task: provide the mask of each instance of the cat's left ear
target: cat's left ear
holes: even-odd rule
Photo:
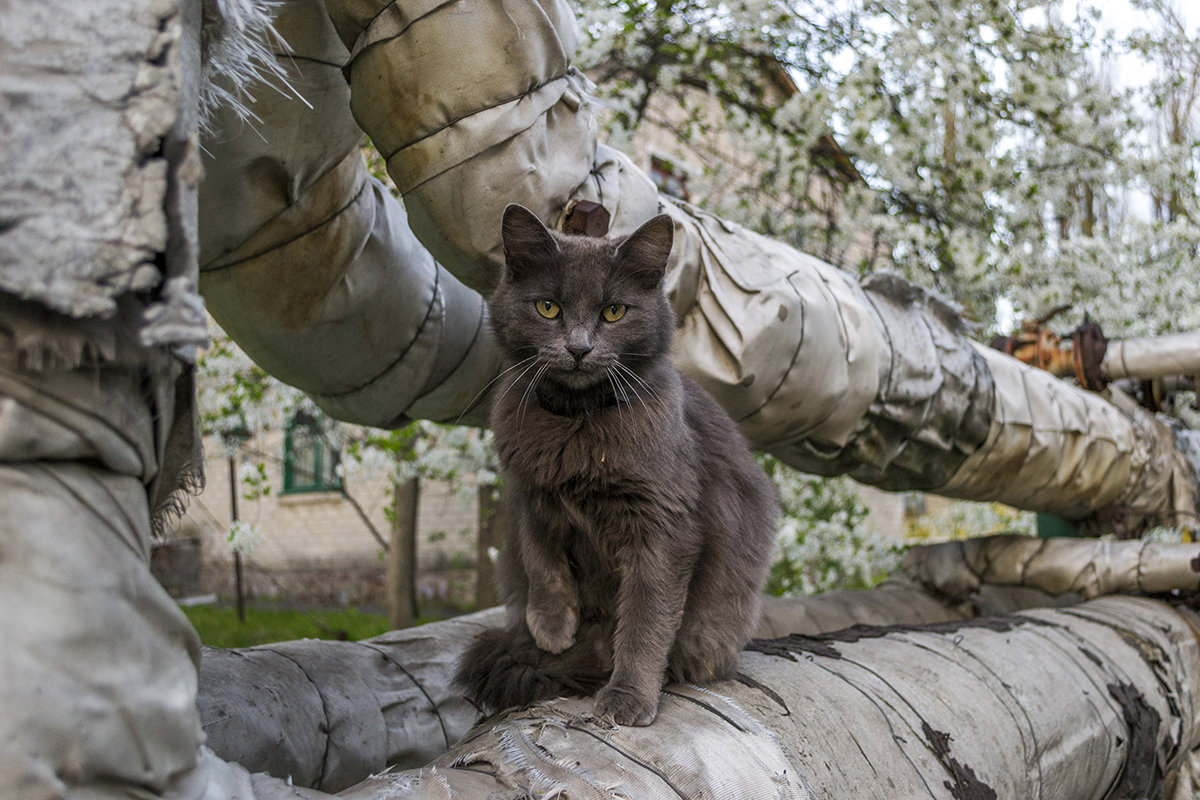
[[[666,269],[673,243],[674,222],[667,214],[660,214],[642,225],[619,245],[616,253],[618,260],[653,278],[655,286],[660,281]]]

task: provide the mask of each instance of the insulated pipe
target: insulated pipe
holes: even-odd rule
[[[366,169],[359,147],[363,135],[349,115],[349,91],[340,70],[347,56],[318,0],[293,0],[280,6],[275,25],[288,50],[275,54],[285,79],[270,78],[251,88],[253,117],[244,121],[231,108],[217,110],[205,140],[205,177],[200,194],[201,289],[213,316],[258,364],[276,377],[307,392],[322,409],[336,418],[379,427],[400,427],[413,417],[481,423],[486,417],[485,388],[499,367],[487,329],[483,299],[437,264],[411,233],[403,206]]]
[[[966,499],[995,500],[1078,518],[1187,524],[1194,518],[1196,474],[1159,421],[1132,405],[1082,392],[973,345],[953,310],[919,288],[884,274],[859,282],[828,264],[657,194],[652,184],[624,155],[598,143],[586,80],[569,65],[575,42],[574,19],[560,1],[507,0],[499,4],[329,3],[331,27],[318,0],[298,0],[283,7],[278,26],[297,54],[279,59],[297,90],[314,108],[260,86],[256,108],[269,143],[230,117],[219,118],[201,198],[202,286],[215,316],[267,371],[305,390],[337,418],[387,427],[416,416],[481,421],[497,359],[486,334],[481,299],[443,271],[409,231],[469,286],[487,293],[500,269],[499,215],[508,201],[520,201],[560,228],[581,201],[600,203],[611,213],[613,233],[627,232],[661,207],[675,219],[677,237],[666,285],[679,321],[674,360],[729,408],[753,443],[801,469],[818,474],[845,474],[887,489],[923,489]],[[360,134],[345,112],[346,102],[382,152],[410,215],[368,179],[353,149]],[[471,42],[472,59],[460,58],[462,42]]]
[[[1107,524],[1189,524],[1194,520],[1197,474],[1160,421],[1116,396],[1110,400],[1043,377],[1016,361],[981,349],[966,338],[958,314],[928,293],[893,276],[872,276],[861,283],[829,264],[658,194],[646,176],[623,155],[599,143],[586,80],[571,65],[577,35],[571,10],[560,0],[444,3],[328,0],[328,11],[351,56],[346,68],[355,120],[373,137],[409,210],[412,228],[435,256],[466,283],[486,294],[501,270],[500,216],[508,202],[520,202],[560,230],[580,202],[599,203],[610,213],[612,233],[625,234],[660,209],[676,221],[676,242],[666,283],[678,320],[674,360],[728,408],[752,442],[804,471],[848,475],[882,487],[923,489],[966,499],[997,500],[1078,518],[1101,514]]]
[[[1102,376],[1110,381],[1125,378],[1147,379],[1175,375],[1200,375],[1200,331],[1162,336],[1109,340],[1100,367]]]
[[[450,620],[392,632],[362,642],[296,641],[233,650],[205,649],[201,664],[198,703],[208,745],[220,757],[257,771],[290,778],[297,784],[337,792],[386,767],[419,768],[451,748],[477,722],[478,714],[452,683],[455,662],[483,629],[503,624],[504,608],[494,608]],[[814,635],[863,623],[881,625],[931,623],[967,619],[975,613],[972,601],[945,604],[915,583],[904,580],[889,581],[872,591],[837,591],[810,598],[764,598],[764,616],[757,635],[767,637],[799,633]],[[1045,596],[1014,597],[1001,607],[1006,611],[1048,602]]]
[[[1163,543],[1140,540],[1121,541],[1066,538],[1041,539],[1014,535],[998,535],[911,548],[905,555],[901,570],[939,596],[951,599],[964,599],[984,585],[1028,587],[1057,596],[1071,592],[1087,598],[1116,593],[1143,594],[1190,593],[1200,588],[1200,545],[1189,543]]]
[[[205,333],[205,321],[195,287],[195,186],[199,178],[196,134],[200,9],[199,1],[50,0],[0,6],[0,289],[0,655],[0,798],[126,798],[167,795],[194,772],[202,739],[195,696],[199,641],[186,618],[148,570],[153,525],[180,503],[175,490],[197,486],[200,468],[189,358]]]
[[[618,727],[593,716],[591,699],[556,700],[486,719],[444,754],[416,769],[381,773],[340,791],[339,798],[408,799],[553,796],[577,798],[819,797],[880,796],[951,798],[1042,797],[1077,800],[1125,797],[1187,796],[1194,778],[1187,758],[1200,739],[1200,656],[1193,613],[1141,598],[1107,597],[1063,609],[1035,609],[1005,616],[914,625],[853,628],[823,635],[793,635],[751,642],[734,679],[705,686],[667,685],[657,720],[648,728]],[[353,696],[357,675],[331,673],[321,692],[337,706]],[[246,797],[258,800],[297,796],[299,790],[260,777]],[[237,767],[212,760],[201,763],[221,781],[239,773]],[[332,732],[354,721],[338,710]],[[390,658],[404,664],[404,651],[397,648]]]
[[[853,630],[826,637],[794,637],[757,643],[742,659],[739,679],[706,687],[668,687],[655,727],[618,729],[592,717],[588,701],[557,701],[485,722],[454,749],[422,770],[368,781],[345,796],[369,798],[382,787],[404,787],[410,797],[468,798],[509,791],[603,798],[617,793],[641,798],[738,797],[875,797],[989,798],[1052,797],[1061,799],[1158,796],[1174,789],[1171,768],[1187,758],[1197,736],[1197,645],[1193,631],[1179,613],[1145,600],[1109,597],[1065,611],[1036,610],[1005,618],[911,629]]]

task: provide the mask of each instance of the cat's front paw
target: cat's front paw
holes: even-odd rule
[[[541,649],[553,654],[561,653],[573,645],[578,625],[578,611],[569,605],[552,611],[531,606],[526,610],[526,622],[537,646]]]
[[[605,686],[597,693],[594,708],[596,715],[602,718],[609,718],[619,725],[644,727],[650,725],[657,716],[659,697],[657,692],[649,696],[642,695],[631,688],[609,684]]]

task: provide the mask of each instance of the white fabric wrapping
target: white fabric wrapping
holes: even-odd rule
[[[450,682],[457,658],[485,627],[503,624],[503,609],[495,608],[443,622],[388,633],[362,642],[296,641],[236,650],[204,649],[198,703],[209,746],[223,758],[281,777],[290,776],[296,784],[332,791],[340,790],[392,764],[404,768],[421,766],[446,751],[470,728],[479,714]]]
[[[844,448],[878,392],[883,344],[865,293],[844,272],[777,242],[682,204],[665,204],[676,223],[677,240],[669,286],[679,320],[674,353],[676,361],[715,395],[737,420],[747,436],[791,462],[810,462],[815,471],[828,472],[821,455]]]
[[[968,457],[950,481],[934,490],[949,496],[969,496],[980,487],[992,486],[986,497],[1024,508],[1053,512],[1069,517],[1083,517],[1100,509],[1121,511],[1105,513],[1097,529],[1103,533],[1107,524],[1127,525],[1145,517],[1166,525],[1194,525],[1196,520],[1196,473],[1169,428],[1114,387],[1105,396],[1080,390],[1050,375],[980,345],[978,350],[989,365],[996,384],[990,434],[985,442]]]
[[[1081,516],[1118,502],[1164,513],[1168,523],[1193,518],[1196,474],[1150,417],[1128,407],[1119,411],[1097,396],[1032,375],[1008,358],[979,350],[966,339],[956,316],[940,302],[898,279],[878,275],[858,286],[848,275],[805,254],[657,195],[647,178],[623,156],[599,144],[585,80],[570,67],[576,35],[572,14],[561,0],[504,0],[498,3],[390,3],[383,0],[329,1],[328,10],[352,57],[347,69],[355,118],[384,154],[391,174],[404,195],[413,229],[438,260],[474,288],[487,292],[495,282],[501,260],[499,217],[508,202],[520,202],[559,227],[578,200],[598,200],[612,214],[611,232],[626,233],[659,208],[676,219],[677,241],[667,281],[679,323],[675,360],[731,410],[753,442],[799,468],[824,474],[846,473],[886,488],[921,488],[963,498],[1009,500],[1023,507]]]
[[[205,179],[200,191],[201,287],[214,317],[257,363],[282,380],[306,391],[326,411],[337,418],[382,427],[396,427],[413,417],[456,420],[472,403],[485,410],[480,393],[499,367],[487,330],[483,300],[439,266],[409,231],[403,207],[367,172],[358,148],[362,135],[348,112],[349,93],[339,68],[346,56],[319,1],[294,0],[281,7],[276,26],[290,47],[278,60],[290,88],[254,87],[256,120],[244,122],[229,108],[214,114],[213,132],[206,141]],[[486,411],[479,410],[466,421],[482,422]]]
[[[1194,376],[1200,374],[1200,332],[1190,332],[1165,336],[1109,340],[1100,367],[1101,373],[1106,379],[1115,380],[1126,377],[1146,379],[1174,375]]]
[[[994,486],[998,499],[1010,499],[1021,507],[1056,511],[1071,516],[1112,502],[1129,482],[1135,449],[1135,432],[1128,418],[1097,394],[1081,392],[1048,373],[1029,367],[981,345],[978,349],[991,368],[996,387],[991,429],[987,441],[967,458],[955,477],[939,489],[952,496],[962,486],[981,484]]]
[[[289,776],[297,784],[336,792],[389,765],[401,768],[419,768],[455,745],[479,717],[450,682],[455,662],[484,627],[503,624],[503,608],[498,607],[453,619],[388,634],[358,643],[305,640],[234,650],[205,649],[201,664],[198,703],[208,746],[223,758],[272,775]],[[982,587],[969,599],[947,603],[908,578],[897,577],[870,591],[835,591],[812,597],[763,597],[764,612],[756,636],[770,638],[798,634],[814,636],[858,625],[892,626],[943,623],[1055,604],[1055,599],[1030,589]],[[1078,602],[1078,598],[1064,598],[1059,604]]]
[[[1195,616],[1143,598],[1104,598],[1063,610],[1039,609],[1006,617],[887,628],[862,627],[816,637],[796,635],[755,642],[742,658],[737,678],[705,687],[673,685],[666,687],[657,721],[649,728],[616,727],[593,717],[590,699],[554,701],[485,721],[448,752],[420,769],[376,775],[339,793],[342,798],[458,800],[542,796],[612,800],[619,798],[875,797],[990,798],[1054,797],[1063,800],[1165,796],[1192,779],[1178,773],[1200,736],[1200,652],[1194,632]],[[279,797],[262,787],[254,798]]]
[[[1139,540],[1120,541],[1064,538],[1041,539],[1014,535],[1001,535],[911,548],[905,555],[902,571],[938,594],[951,598],[965,598],[985,584],[1028,587],[1054,595],[1072,593],[1088,598],[1117,593],[1144,594],[1200,591],[1200,545],[1189,543],[1158,543]]]
[[[94,3],[0,3],[0,262],[0,609],[0,797],[19,799],[156,797],[192,780],[202,737],[195,701],[199,641],[183,614],[148,571],[152,514],[173,504],[172,491],[196,480],[190,368],[181,362],[205,336],[205,320],[195,286],[195,184],[199,181],[195,102],[199,56],[200,2],[100,0]],[[205,781],[188,798],[212,797]]]
[[[91,787],[90,797],[127,797],[133,786],[150,793],[162,792],[193,767],[201,737],[195,698],[199,641],[184,615],[149,572],[150,520],[146,488],[157,472],[156,413],[141,370],[121,366],[95,367],[57,374],[23,372],[11,362],[12,349],[0,345],[0,592],[0,709],[0,798],[49,798]]]

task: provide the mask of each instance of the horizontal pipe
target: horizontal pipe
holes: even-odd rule
[[[1187,376],[1200,375],[1200,331],[1161,336],[1110,340],[1100,366],[1102,376],[1110,380],[1125,378],[1149,379],[1167,376],[1183,375]]]

